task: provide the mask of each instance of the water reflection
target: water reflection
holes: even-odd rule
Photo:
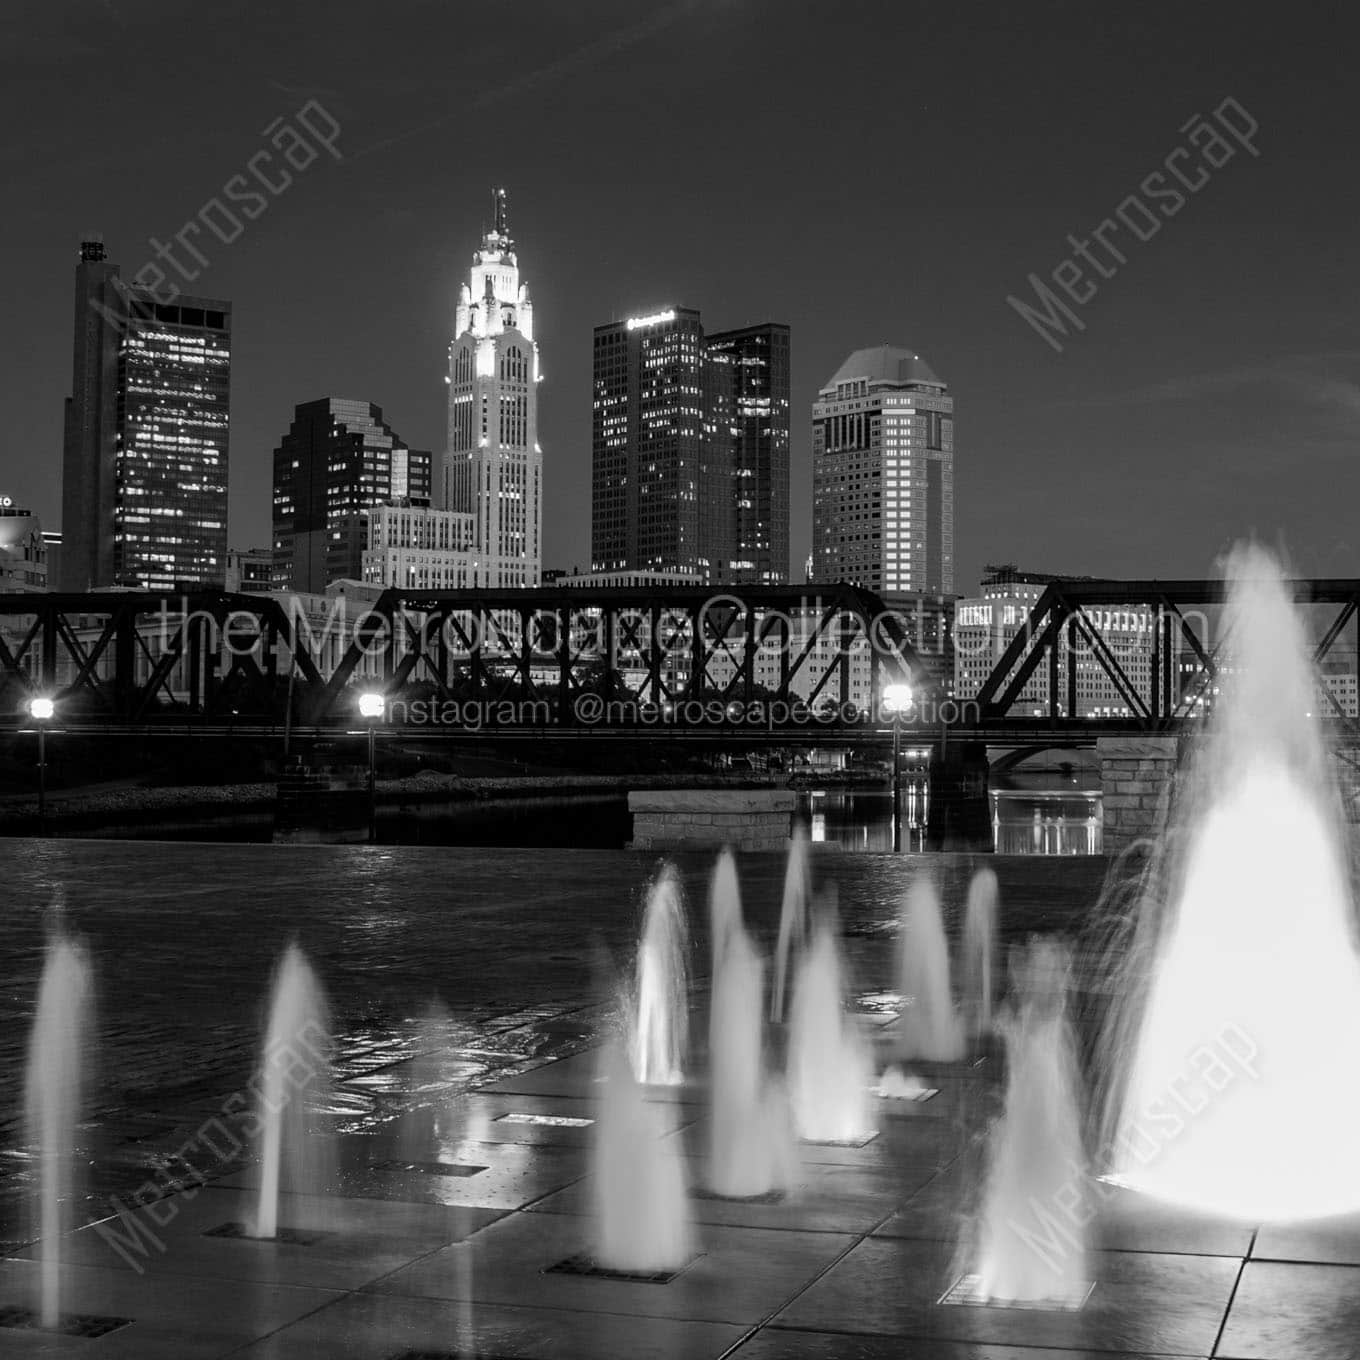
[[[866,852],[892,852],[892,794],[888,789],[848,790],[812,790],[799,797],[799,813],[808,821],[810,840],[837,846],[842,849]],[[929,795],[928,780],[921,778],[904,779],[901,791],[902,849],[908,853],[925,850]]]
[[[991,790],[991,814],[994,851],[999,854],[1026,855],[1097,855],[1102,853],[1103,817],[1100,794],[1091,792],[1037,789],[1025,790]]]

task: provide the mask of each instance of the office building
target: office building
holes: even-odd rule
[[[542,563],[542,452],[538,441],[537,386],[541,378],[528,285],[520,280],[517,255],[508,229],[507,193],[502,187],[493,193],[493,223],[474,256],[468,282],[461,286],[448,358],[447,443],[437,507],[476,516],[476,539],[487,584],[499,586],[537,586]]]
[[[698,310],[671,307],[595,328],[592,448],[592,571],[672,573],[704,583],[781,582],[788,580],[788,481],[789,327],[770,323],[706,336]]]
[[[477,516],[470,513],[391,504],[373,506],[361,513],[362,560],[360,577],[365,583],[411,589],[445,590],[495,585],[482,569],[482,557],[476,545]]]
[[[177,295],[172,303],[158,302],[150,290],[124,283],[99,239],[82,241],[76,277],[72,396],[66,402],[63,459],[63,588],[222,586],[226,556],[231,307],[226,301]]]
[[[49,564],[46,538],[38,518],[28,510],[15,506],[9,496],[0,496],[0,592],[27,592],[42,591],[49,588]]]
[[[820,390],[813,408],[813,542],[815,579],[820,583],[849,582],[889,596],[900,593],[946,596],[954,592],[953,501],[953,400],[944,384],[918,354],[906,349],[885,345],[854,351]]]
[[[1045,658],[1035,669],[1010,710],[1014,717],[1047,716],[1050,710],[1050,678],[1056,674],[1058,715],[1088,718],[1135,717],[1135,712],[1106,663],[1112,657],[1136,695],[1150,695],[1156,630],[1156,613],[1151,606],[1134,605],[1115,608],[1091,606],[1083,611],[1085,620],[1101,639],[1098,649],[1083,632],[1072,647],[1060,646],[1052,673]],[[954,696],[961,700],[975,697],[1016,636],[1027,630],[1033,609],[1050,584],[1092,579],[1021,571],[1010,565],[990,568],[981,583],[978,596],[957,602],[953,628]]]
[[[273,553],[268,547],[244,550],[229,550],[226,559],[224,589],[229,592],[268,593],[273,587]]]
[[[381,408],[369,402],[331,397],[297,405],[291,426],[274,453],[273,490],[273,584],[277,590],[319,594],[334,580],[361,578],[364,543],[362,511],[390,502],[429,506],[433,463],[430,452],[410,448],[385,421]]]
[[[731,583],[778,584],[789,580],[790,331],[786,325],[767,323],[708,335],[706,348],[711,380],[709,391],[720,405],[710,409],[709,422],[716,435],[725,431],[730,441],[730,508],[720,500],[711,509],[720,515],[731,545],[723,580]]]

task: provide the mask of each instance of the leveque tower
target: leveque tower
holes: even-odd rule
[[[542,562],[542,453],[538,441],[536,387],[541,378],[529,290],[521,279],[514,244],[509,232],[506,190],[493,190],[493,224],[476,250],[468,281],[461,286],[455,314],[455,334],[449,348],[447,443],[437,501],[448,510],[476,517],[471,538],[481,559],[479,575],[485,584],[510,587],[538,585]]]

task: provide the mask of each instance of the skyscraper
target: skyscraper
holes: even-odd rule
[[[789,555],[790,342],[790,331],[787,325],[766,323],[707,336],[707,355],[715,380],[713,386],[730,405],[730,411],[712,411],[713,424],[729,431],[732,482],[731,551],[724,580],[739,583],[773,584],[788,581]],[[730,382],[717,377],[725,372]]]
[[[538,441],[536,387],[541,378],[528,287],[520,281],[517,257],[508,229],[507,192],[502,188],[493,193],[493,224],[475,255],[468,282],[461,287],[455,315],[455,334],[448,353],[448,436],[438,500],[444,509],[477,515],[476,539],[488,583],[504,586],[537,586],[542,558],[542,453]]]
[[[789,328],[769,323],[706,337],[698,310],[673,307],[597,327],[594,335],[592,567],[595,572],[678,572],[707,583],[787,580],[788,486]]]
[[[882,593],[953,593],[953,400],[947,388],[918,354],[906,349],[883,345],[853,352],[820,391],[813,408],[813,548],[817,581],[844,580]]]
[[[410,449],[384,420],[382,410],[370,402],[329,397],[297,405],[291,426],[274,453],[273,529],[274,581],[275,589],[320,594],[332,580],[360,578],[364,545],[362,511],[391,501],[426,507],[430,502],[432,459],[430,452]]]
[[[72,396],[66,401],[63,458],[63,589],[80,590],[116,585],[169,588],[180,585],[221,586],[226,555],[231,306],[224,301],[178,295],[172,304],[160,304],[149,290],[124,284],[99,239],[82,241],[76,281]]]

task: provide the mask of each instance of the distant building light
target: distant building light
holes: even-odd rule
[[[640,328],[674,321],[676,316],[674,308],[663,311],[639,317],[628,318],[626,324],[628,331]]]

